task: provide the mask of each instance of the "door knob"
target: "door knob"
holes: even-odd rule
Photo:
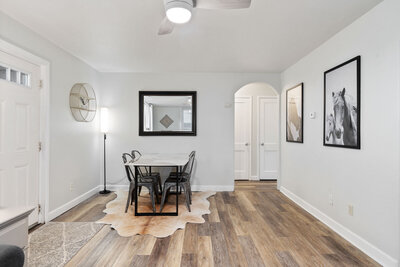
[[[264,146],[264,143],[261,143],[261,146]]]
[[[249,146],[249,143],[245,143],[245,146]]]

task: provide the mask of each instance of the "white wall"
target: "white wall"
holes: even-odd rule
[[[251,176],[259,178],[257,177],[259,160],[258,153],[258,147],[257,138],[259,134],[258,131],[258,122],[259,124],[257,96],[277,96],[277,93],[274,88],[267,84],[263,83],[252,83],[246,85],[241,88],[235,93],[235,97],[246,96],[252,96],[252,127],[251,148]]]
[[[176,152],[189,153],[193,150],[197,150],[197,166],[193,180],[193,185],[206,186],[220,186],[209,188],[232,190],[234,181],[233,177],[234,119],[234,113],[233,104],[235,91],[247,83],[259,81],[268,83],[276,88],[280,88],[280,74],[247,74],[227,73],[223,74],[197,73],[135,74],[112,74],[102,73],[100,82],[101,86],[102,105],[110,107],[111,124],[108,139],[108,175],[110,183],[125,183],[125,175],[122,163],[121,154],[135,148],[145,153],[172,153]],[[197,90],[197,137],[138,137],[138,90]]]
[[[399,81],[400,69],[399,65],[400,31],[400,0],[386,0],[375,8],[288,69],[282,73],[282,85],[285,89],[304,81],[304,144],[285,143],[285,120],[281,120],[282,144],[282,177],[281,186],[363,239],[359,240],[364,249],[382,263],[389,265],[398,263],[393,259],[399,259],[399,106]],[[357,55],[361,55],[361,150],[343,149],[323,146],[323,72]],[[281,90],[282,99],[281,112],[285,115],[285,90]],[[348,216],[347,209],[349,204],[354,205],[354,217]],[[317,112],[317,118],[313,121],[306,115],[312,111]],[[330,206],[328,202],[329,193],[333,193],[334,205]],[[353,235],[352,241],[357,240]]]
[[[51,43],[17,22],[0,12],[0,38],[24,49],[50,62],[50,161],[49,204],[50,212],[93,188],[99,184],[99,137],[97,119],[90,123],[79,123],[74,120],[69,109],[69,91],[74,84],[80,82],[90,83],[98,94],[98,85],[96,81],[98,74],[95,70]],[[70,191],[70,182],[75,184],[75,189]]]

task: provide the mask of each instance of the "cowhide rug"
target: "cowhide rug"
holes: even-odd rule
[[[117,198],[107,203],[105,211],[106,215],[96,223],[109,224],[117,231],[120,236],[127,237],[135,235],[144,235],[148,234],[161,238],[172,235],[176,230],[185,228],[186,223],[204,223],[205,221],[202,215],[206,214],[210,214],[210,203],[207,199],[216,192],[193,192],[192,198],[191,213],[187,209],[184,194],[179,195],[179,211],[178,216],[134,216],[134,204],[130,206],[126,214],[125,209],[128,192],[117,191]],[[138,212],[152,212],[150,197],[148,193],[142,192],[139,201]],[[170,195],[167,202],[163,208],[163,212],[175,212],[176,195]],[[157,204],[156,209],[159,213],[159,205]]]

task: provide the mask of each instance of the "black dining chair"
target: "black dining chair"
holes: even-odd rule
[[[189,160],[191,157],[195,157],[195,153],[197,152],[193,151],[189,154]],[[175,176],[178,174],[175,172],[170,172],[169,176]]]
[[[153,177],[155,183],[157,183],[159,187],[160,193],[161,194],[162,192],[161,177],[159,172],[150,172],[150,168],[146,167],[141,167],[140,169],[142,172],[142,168],[145,170],[144,175]],[[141,157],[143,155],[137,150],[132,150],[131,153],[132,158],[133,156],[133,160],[135,160]],[[140,189],[139,191],[139,196],[140,194]],[[158,194],[158,191],[157,192]]]
[[[157,191],[157,183],[154,182],[154,177],[145,175],[139,171],[139,174],[137,178],[137,185],[135,185],[134,174],[130,166],[126,165],[125,164],[129,162],[134,160],[134,159],[131,154],[127,153],[123,153],[122,157],[125,168],[129,182],[130,183],[127,201],[125,211],[126,214],[130,203],[132,204],[134,199],[135,199],[136,190],[136,186],[138,186],[139,191],[143,185],[145,187],[149,190],[152,204],[153,212],[156,212],[155,205],[154,196],[156,199],[157,203],[159,203],[158,197],[156,193]]]
[[[160,208],[160,213],[164,206],[167,196],[168,192],[172,187],[176,186],[177,180],[178,178],[178,187],[175,193],[178,193],[178,188],[183,188],[186,200],[186,205],[189,212],[191,212],[190,206],[192,202],[192,194],[190,182],[191,177],[194,163],[195,159],[195,151],[192,151],[189,156],[189,160],[182,170],[182,174],[180,176],[175,172],[171,172],[167,179],[164,183],[164,187],[162,192],[162,196]]]

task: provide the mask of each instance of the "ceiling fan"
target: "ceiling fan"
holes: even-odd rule
[[[251,0],[164,0],[164,3],[166,12],[166,16],[162,22],[159,29],[158,34],[161,35],[169,34],[173,31],[175,24],[182,24],[186,23],[191,20],[192,12],[193,8],[214,9],[238,9],[247,8],[251,5]]]

